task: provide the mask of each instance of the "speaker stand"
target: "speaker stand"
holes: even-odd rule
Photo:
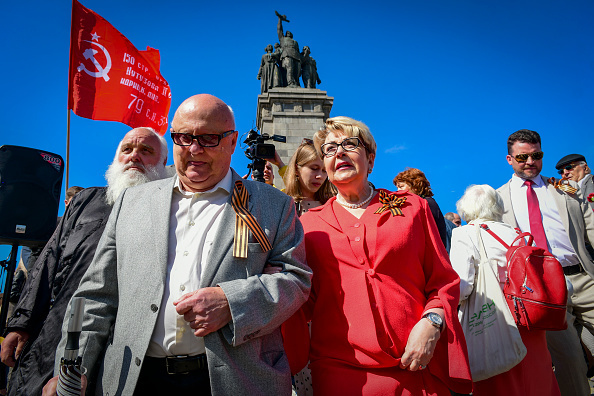
[[[0,335],[4,334],[6,327],[10,298],[11,286],[13,281],[14,273],[16,269],[16,261],[18,249],[18,245],[13,243],[8,265],[5,283],[1,309],[0,314]]]

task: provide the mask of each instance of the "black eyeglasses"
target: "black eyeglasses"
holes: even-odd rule
[[[195,139],[201,147],[215,147],[219,145],[221,140],[225,137],[235,132],[234,130],[230,130],[220,134],[208,134],[194,135],[185,133],[181,133],[171,132],[171,137],[173,141],[176,145],[183,146],[190,146]]]
[[[366,148],[362,141],[356,137],[353,137],[345,139],[339,143],[332,142],[323,144],[320,149],[322,153],[325,157],[330,157],[335,156],[338,150],[338,146],[342,147],[344,151],[353,151],[359,147],[360,144],[364,148]]]
[[[579,164],[569,164],[563,167],[559,170],[558,171],[559,174],[563,174],[564,172],[564,170],[571,170],[580,165],[582,165],[582,163],[577,163]]]
[[[519,154],[515,156],[514,157],[517,162],[522,163],[526,162],[530,156],[534,161],[536,161],[541,160],[545,154],[541,151],[537,151],[539,152],[529,153],[525,153]]]

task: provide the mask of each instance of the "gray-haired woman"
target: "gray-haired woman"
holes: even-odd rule
[[[474,185],[468,187],[464,195],[457,203],[457,211],[468,224],[454,229],[452,234],[450,258],[453,267],[460,276],[460,301],[467,299],[474,289],[475,266],[481,263],[476,227],[484,224],[510,246],[518,234],[511,226],[502,223],[503,203],[498,193],[489,185]],[[506,372],[473,384],[473,396],[491,395],[560,395],[558,385],[552,369],[551,357],[547,348],[545,331],[518,327],[523,342],[527,350],[525,358],[517,365]],[[488,258],[497,264],[499,282],[502,289],[507,275],[506,247],[482,229],[482,238]]]

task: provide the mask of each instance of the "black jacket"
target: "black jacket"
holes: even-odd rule
[[[66,308],[83,275],[86,271],[94,256],[95,251],[112,208],[105,201],[105,188],[94,187],[83,190],[72,199],[54,233],[44,248],[34,266],[31,268],[20,299],[12,316],[7,323],[7,331],[24,330],[29,333],[30,338],[13,371],[8,389],[10,395],[40,395],[43,387],[53,374],[56,351],[61,335],[61,330]]]

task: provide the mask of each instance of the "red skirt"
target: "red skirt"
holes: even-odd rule
[[[473,384],[473,396],[498,396],[502,395],[511,396],[529,396],[533,395],[544,396],[560,396],[559,388],[553,371],[551,358],[547,347],[545,331],[531,330],[529,331],[522,327],[519,327],[520,334],[527,351],[525,358],[516,366],[506,372],[496,376]]]
[[[310,363],[312,374],[312,387],[315,395],[367,396],[392,396],[396,395],[433,396],[451,396],[448,388],[438,378],[431,375],[428,369],[413,372],[408,370],[404,370],[398,367],[380,368],[357,367],[345,364],[339,361],[331,359],[323,359]]]

